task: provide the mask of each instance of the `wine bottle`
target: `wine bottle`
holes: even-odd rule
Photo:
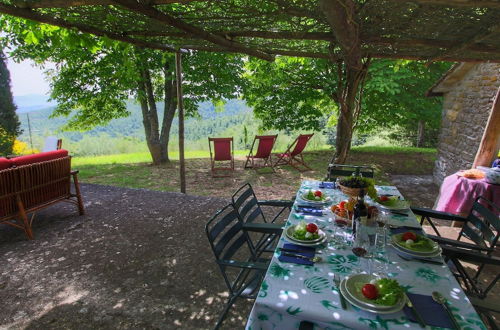
[[[361,190],[356,204],[353,211],[353,234],[356,235],[356,231],[360,228],[356,228],[358,224],[363,225],[367,225],[368,215],[368,211],[366,206],[364,202],[364,190]]]

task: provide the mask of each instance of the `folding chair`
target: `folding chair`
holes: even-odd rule
[[[255,136],[254,140],[250,149],[249,155],[246,156],[245,168],[252,168],[256,169],[260,168],[269,167],[274,171],[271,153],[278,135],[270,135],[268,136]],[[258,139],[258,143],[257,152],[253,155],[253,150],[255,143]],[[258,164],[257,160],[261,160],[262,164]]]
[[[244,230],[258,233],[262,233],[256,237],[254,246],[258,254],[265,252],[271,248],[273,243],[281,234],[283,224],[275,224],[275,222],[287,209],[290,210],[293,205],[293,201],[289,200],[276,200],[258,201],[251,185],[248,183],[238,189],[232,196],[232,203],[239,216],[243,223]],[[261,206],[277,207],[281,208],[271,221],[267,220],[262,210]]]
[[[359,165],[335,164],[329,164],[326,177],[324,181],[334,182],[338,177],[344,177],[353,175],[357,176],[361,176],[369,178],[374,178],[374,171],[373,167],[367,165],[363,165],[357,166]]]
[[[290,165],[299,171],[303,171],[297,166],[301,165],[303,166],[308,170],[312,170],[305,162],[303,158],[302,153],[306,146],[308,142],[314,134],[309,134],[307,135],[300,135],[290,144],[285,152],[277,155],[278,159],[274,165],[274,166],[283,165]]]
[[[474,251],[483,255],[490,256],[495,250],[496,245],[500,238],[500,220],[498,215],[500,208],[485,198],[480,196],[476,199],[468,216],[464,217],[453,214],[428,209],[411,207],[412,211],[417,215],[421,217],[420,223],[428,222],[434,230],[437,236],[427,235],[437,242],[443,247],[454,247]],[[460,262],[455,262],[452,271],[457,279],[463,286],[465,291],[473,295],[480,297],[484,297],[486,293],[479,284],[478,279],[484,267],[484,264],[480,264],[474,276],[469,276]],[[463,222],[463,226],[456,240],[442,237],[432,220],[433,219]],[[464,237],[474,243],[469,243],[461,240]]]
[[[225,177],[230,175],[234,169],[234,145],[232,137],[228,138],[212,138],[208,137],[210,154],[211,162],[211,169],[212,177]],[[215,162],[225,162],[229,160],[229,167],[225,166],[216,167],[217,163]],[[228,172],[228,175],[217,175],[217,172]],[[213,147],[214,153],[212,153],[212,143]]]
[[[229,292],[229,296],[223,311],[220,316],[215,326],[215,330],[219,328],[224,320],[227,313],[238,297],[249,299],[255,299],[257,295],[266,272],[269,265],[270,260],[259,258],[256,254],[253,246],[246,231],[243,230],[243,224],[233,206],[229,204],[214,215],[207,223],[205,229],[209,242],[215,256],[216,262],[219,267]]]

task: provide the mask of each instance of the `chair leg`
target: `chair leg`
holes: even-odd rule
[[[19,210],[19,215],[23,222],[23,228],[27,237],[29,240],[33,240],[34,238],[31,225],[29,221],[22,202],[20,196],[16,194],[16,202],[18,206]]]
[[[214,330],[215,330],[219,329],[225,319],[226,316],[229,310],[232,306],[234,303],[236,299],[234,296],[229,298],[223,311],[220,315],[218,320],[214,328]]]
[[[80,189],[79,184],[78,178],[76,173],[73,174],[73,178],[75,189],[76,195],[78,203],[79,214],[82,215],[86,214],[85,213],[83,202]]]

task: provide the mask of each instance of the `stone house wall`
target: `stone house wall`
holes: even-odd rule
[[[452,76],[454,72],[450,73],[450,81],[447,87],[441,87],[441,92],[444,96],[441,128],[438,145],[438,154],[434,170],[434,181],[440,185],[445,177],[452,174],[461,169],[467,169],[471,168],[483,134],[493,104],[493,100],[500,85],[500,63],[482,63],[473,65],[469,70],[463,73],[463,77]],[[446,85],[446,77],[440,84]]]

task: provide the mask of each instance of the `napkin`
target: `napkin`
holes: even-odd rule
[[[435,326],[438,327],[453,328],[453,323],[446,311],[442,305],[434,301],[432,297],[427,295],[416,294],[408,292],[407,295],[416,309],[427,325]],[[416,318],[415,318],[411,308],[404,306],[404,312],[409,320],[417,322]]]
[[[322,210],[320,209],[304,207],[296,207],[296,211],[305,215],[320,216],[324,215],[323,214]]]
[[[311,247],[307,247],[289,243],[285,243],[283,246],[284,249],[290,250],[294,250],[294,252],[286,251],[282,251],[285,252],[302,255],[308,257],[313,258],[315,254],[315,248]],[[313,265],[313,262],[302,258],[299,258],[279,255],[278,259],[279,261],[299,264],[306,265]]]
[[[322,189],[335,189],[335,183],[333,182],[321,182],[318,187]]]

